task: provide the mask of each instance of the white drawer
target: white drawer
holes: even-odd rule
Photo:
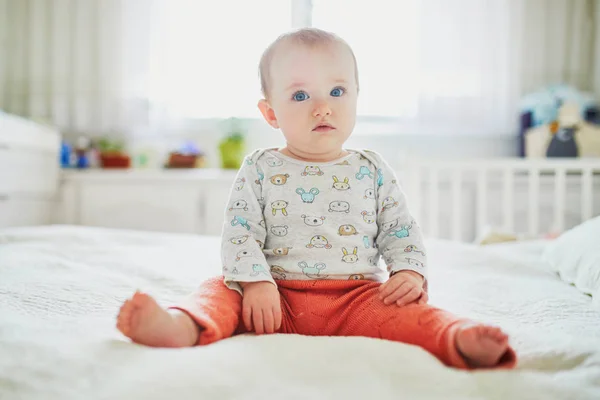
[[[4,143],[0,143],[0,195],[14,193],[25,193],[54,194],[57,190],[59,167],[58,162],[58,155],[54,152],[32,147],[16,146]]]
[[[49,224],[51,219],[51,213],[54,205],[53,201],[48,199],[26,198],[15,196],[4,195],[0,194],[0,228],[23,226],[32,226]]]

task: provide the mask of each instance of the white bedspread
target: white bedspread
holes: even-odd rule
[[[543,243],[515,244],[483,248],[430,240],[431,279],[430,290],[432,303],[464,316],[502,325],[510,334],[521,361],[516,371],[470,373],[447,368],[423,350],[413,346],[365,338],[302,337],[296,335],[240,336],[210,346],[185,349],[152,349],[130,343],[114,328],[115,316],[122,301],[138,288],[153,294],[166,306],[191,290],[202,279],[219,273],[218,238],[212,238],[58,226],[0,231],[0,399],[274,399],[527,399],[600,399],[600,312],[590,307],[590,299],[545,270],[539,258]]]

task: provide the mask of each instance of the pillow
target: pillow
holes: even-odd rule
[[[543,254],[544,261],[549,264],[552,270],[558,273],[561,279],[568,283],[573,285],[582,292],[593,297],[593,303],[600,308],[600,217],[596,217],[581,224],[566,232],[548,244]]]

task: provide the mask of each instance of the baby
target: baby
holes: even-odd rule
[[[516,355],[509,345],[507,335],[497,328],[458,318],[447,312],[427,305],[427,262],[420,229],[409,213],[406,200],[392,169],[378,154],[368,151],[347,150],[342,147],[354,129],[359,88],[356,60],[350,46],[334,34],[312,28],[294,31],[280,37],[266,49],[260,63],[260,76],[264,98],[257,104],[265,119],[273,128],[280,129],[286,140],[286,147],[258,150],[246,157],[230,194],[222,237],[223,276],[204,282],[197,292],[175,307],[163,309],[150,296],[137,292],[120,307],[117,328],[135,342],[155,347],[178,347],[208,344],[243,332],[374,337],[421,346],[447,365],[459,368],[509,368],[515,365]],[[379,267],[380,256],[385,261],[387,272]]]

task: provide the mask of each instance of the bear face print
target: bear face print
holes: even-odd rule
[[[373,211],[370,212],[365,210],[361,212],[361,216],[362,215],[364,220],[367,224],[371,224],[375,223],[376,219],[376,213]]]
[[[282,237],[287,235],[288,233],[288,226],[286,225],[281,225],[277,226],[271,226],[271,227],[270,231],[276,236]]]
[[[347,224],[345,225],[341,225],[338,229],[338,234],[341,236],[350,236],[355,235],[358,233],[356,229],[353,225]]]
[[[329,240],[325,237],[320,235],[316,235],[311,238],[310,243],[305,246],[308,248],[322,248],[329,249],[333,247],[329,244]]]
[[[414,267],[420,268],[420,269],[424,268],[424,267],[423,263],[415,259],[410,258],[406,258],[406,259],[409,264],[410,265]]]
[[[363,274],[354,274],[349,276],[349,280],[363,280],[365,279]]]
[[[254,254],[250,251],[246,250],[241,250],[243,251],[239,251],[236,255],[236,257],[235,261],[239,261],[243,258],[248,257],[252,257],[253,255]]]
[[[278,167],[283,165],[283,161],[279,159],[272,157],[268,159],[267,158],[266,163],[271,167]]]
[[[375,199],[375,190],[372,188],[370,188],[365,190],[364,199],[369,199],[367,198],[374,199]]]
[[[358,248],[354,246],[353,253],[349,254],[346,248],[342,248],[343,254],[342,261],[346,263],[356,263],[358,260],[358,256],[357,254]]]
[[[270,178],[270,181],[272,184],[280,186],[285,184],[290,176],[289,174],[277,174],[279,175],[275,175]]]
[[[256,242],[261,250],[264,249],[264,243],[262,241],[258,240],[256,240]]]
[[[393,198],[394,197],[388,196],[382,201],[382,211],[385,211],[397,206],[398,206],[398,202]]]
[[[241,191],[243,188],[246,180],[244,179],[246,178],[238,178],[240,179],[236,179],[234,187],[236,191]]]
[[[285,256],[289,254],[289,249],[290,251],[291,247],[287,247],[283,248],[279,248],[273,249],[273,254],[279,256]]]
[[[319,226],[323,225],[324,221],[327,218],[322,216],[321,217],[313,216],[302,215],[301,217],[304,219],[304,223],[309,226]]]
[[[319,194],[321,192],[316,188],[312,188],[307,192],[302,188],[296,188],[296,193],[300,195],[303,202],[306,203],[313,203],[315,196]]]
[[[320,176],[324,174],[318,166],[307,166],[304,171],[301,175],[304,176],[308,176],[306,175],[313,176]]]
[[[345,177],[344,181],[340,182],[338,178],[334,175],[333,178],[334,182],[332,187],[337,190],[342,191],[349,190],[350,188],[349,181],[349,177]]]
[[[342,212],[349,213],[350,211],[350,205],[348,202],[342,201],[334,201],[329,204],[329,212]]]
[[[382,228],[384,232],[385,231],[389,231],[396,228],[399,224],[399,220],[397,219],[392,221],[386,222],[384,223]]]
[[[244,200],[237,200],[232,203],[230,209],[229,207],[229,211],[238,210],[248,211],[247,202]]]
[[[280,200],[271,203],[272,211],[273,216],[275,216],[278,210],[284,215],[287,216],[287,211],[286,209],[288,205],[287,201]]]
[[[249,237],[249,235],[244,235],[242,236],[237,236],[230,239],[230,242],[236,245],[240,245],[246,242]]]
[[[286,274],[287,272],[283,267],[275,265],[272,265],[270,268],[271,273],[274,279],[286,279]]]

